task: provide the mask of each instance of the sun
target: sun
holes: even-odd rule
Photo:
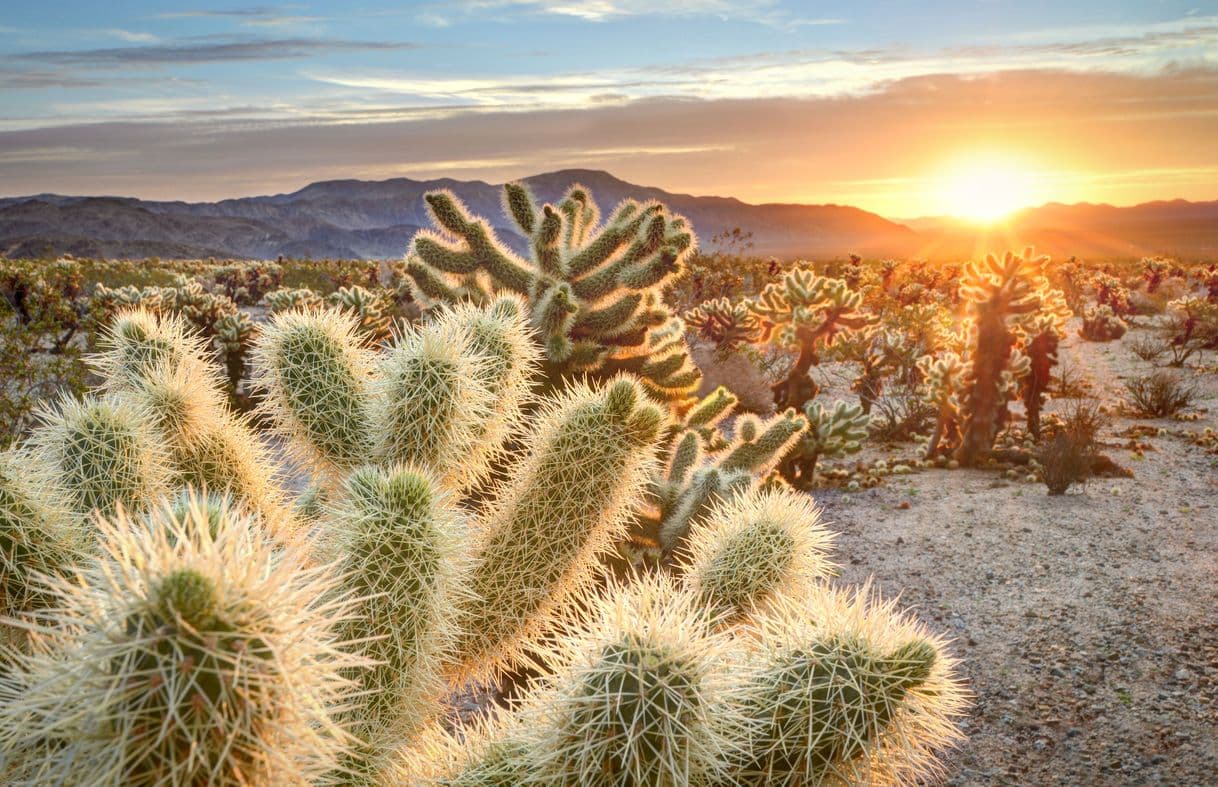
[[[998,157],[981,157],[959,162],[945,171],[938,181],[936,190],[941,212],[960,218],[980,223],[995,223],[1005,218],[1018,209],[1037,203],[1039,197],[1034,175],[1016,162]]]

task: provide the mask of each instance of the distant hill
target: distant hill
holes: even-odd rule
[[[400,178],[382,181],[339,180],[314,183],[290,194],[231,199],[213,203],[160,202],[118,197],[80,197],[49,194],[0,199],[0,254],[15,257],[65,253],[98,257],[197,257],[272,258],[279,255],[318,258],[400,258],[417,229],[429,225],[422,196],[440,187],[453,190],[475,214],[487,217],[505,242],[519,249],[523,243],[501,213],[501,187],[483,182],[446,179],[422,181]],[[539,198],[554,202],[574,182],[588,187],[605,214],[625,198],[659,199],[690,220],[705,243],[717,233],[738,227],[752,233],[753,253],[789,258],[842,257],[853,252],[869,257],[969,258],[982,251],[1019,247],[1029,242],[1057,257],[1133,257],[1161,253],[1184,257],[1218,258],[1218,202],[1157,202],[1131,207],[1051,204],[1017,213],[1006,228],[980,228],[946,218],[926,218],[900,224],[854,207],[834,205],[748,204],[733,198],[690,196],[625,182],[604,171],[569,169],[525,178]]]
[[[422,198],[427,191],[450,188],[478,215],[488,218],[508,245],[522,245],[500,208],[501,186],[480,182],[445,179],[422,181],[400,178],[383,181],[338,180],[315,183],[291,194],[225,200],[214,203],[156,202],[130,198],[45,195],[0,199],[0,253],[15,257],[67,252],[83,256],[130,257],[221,256],[243,258],[272,258],[280,254],[299,257],[400,258],[417,229],[430,225]],[[755,253],[782,256],[907,255],[917,247],[917,236],[908,228],[854,207],[773,204],[753,206],[731,198],[689,196],[628,183],[605,172],[590,170],[562,170],[525,179],[541,200],[555,201],[575,182],[588,187],[605,215],[625,198],[658,199],[688,218],[704,240],[736,226],[753,232]]]

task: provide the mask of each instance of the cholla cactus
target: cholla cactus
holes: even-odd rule
[[[809,374],[810,368],[818,362],[818,355],[824,347],[831,346],[840,333],[859,330],[874,322],[875,317],[861,311],[862,293],[850,290],[845,281],[818,276],[811,271],[800,269],[788,273],[781,284],[771,284],[750,304],[750,308],[762,321],[761,340],[798,352],[798,356],[786,379],[774,385],[775,401],[778,408],[801,407],[816,395],[817,389]]]
[[[364,743],[349,767],[369,779],[389,767],[383,756],[416,732],[435,711],[444,688],[442,668],[458,632],[458,613],[467,603],[465,584],[472,560],[467,523],[455,507],[449,494],[424,472],[400,466],[389,469],[366,467],[355,470],[344,482],[340,500],[332,510],[326,524],[322,554],[324,562],[336,561],[349,589],[366,599],[358,616],[348,620],[341,628],[345,640],[361,643],[358,650],[376,665],[357,674],[363,694],[348,726]]]
[[[108,516],[120,508],[139,510],[151,504],[168,490],[169,472],[168,457],[150,421],[150,414],[127,400],[112,395],[101,398],[90,396],[82,400],[64,399],[54,408],[41,411],[42,425],[34,433],[31,444],[37,456],[59,476],[68,492],[72,509],[82,516],[91,516],[94,509]]]
[[[484,382],[490,373],[487,359],[471,351],[469,333],[457,323],[436,323],[403,335],[379,362],[371,402],[371,424],[380,462],[413,463],[427,467],[453,489],[463,489],[489,474],[488,466],[470,466],[471,458],[489,459],[490,455],[477,449],[484,436],[484,425],[492,419],[494,404],[492,392]]]
[[[99,337],[97,353],[90,357],[90,363],[102,377],[104,389],[118,391],[129,390],[146,378],[149,370],[161,367],[171,370],[198,366],[205,354],[205,342],[199,335],[189,330],[183,320],[170,315],[162,315],[146,308],[129,308],[118,312]]]
[[[820,524],[820,512],[807,495],[784,490],[749,492],[716,504],[707,516],[694,524],[691,529],[681,571],[694,595],[705,605],[734,619],[752,614],[782,594],[795,592],[835,573],[833,564],[827,560],[834,536]]]
[[[861,451],[861,441],[866,438],[871,419],[859,404],[849,404],[838,400],[831,410],[817,401],[811,401],[805,404],[803,412],[809,425],[783,463],[783,476],[787,481],[805,488],[812,486],[815,482],[817,464],[821,458],[829,456],[841,456]]]
[[[942,445],[949,453],[960,441],[960,398],[968,375],[968,364],[956,352],[946,352],[939,356],[925,356],[919,360],[918,366],[923,378],[920,391],[923,401],[934,408],[937,414],[935,426],[927,446],[925,456],[931,458],[939,454]]]
[[[790,409],[763,421],[752,414],[739,417],[735,425],[736,437],[731,441],[705,437],[700,430],[707,429],[730,414],[735,401],[715,392],[691,411],[685,430],[675,442],[664,471],[654,475],[650,486],[651,512],[642,519],[654,522],[659,545],[670,556],[681,544],[693,520],[706,514],[717,500],[725,500],[737,493],[754,488],[759,477],[763,477],[779,464],[807,427],[807,421]]]
[[[245,312],[237,312],[220,318],[215,324],[215,336],[213,341],[226,373],[230,390],[236,394],[245,376],[246,359],[257,332],[257,327]]]
[[[1120,338],[1126,333],[1128,326],[1114,311],[1110,306],[1100,305],[1093,308],[1085,308],[1079,334],[1083,338],[1089,341],[1102,342],[1112,341]]]
[[[364,337],[367,344],[374,345],[385,342],[392,336],[393,326],[391,317],[388,312],[383,293],[375,293],[360,286],[354,285],[350,287],[342,287],[328,296],[326,300],[330,305],[337,306],[354,316],[357,321],[359,334]]]
[[[514,469],[482,525],[478,563],[469,582],[476,599],[465,622],[457,653],[469,672],[494,672],[515,661],[544,629],[566,602],[577,597],[592,582],[597,558],[608,551],[625,529],[631,506],[641,490],[653,462],[655,446],[665,417],[661,410],[646,400],[638,383],[622,377],[599,391],[576,384],[540,412],[530,439],[531,451]]]
[[[755,343],[761,339],[761,325],[759,319],[750,309],[748,303],[743,301],[733,302],[725,297],[704,302],[683,314],[683,322],[700,337],[714,344],[719,352],[731,352],[736,350],[742,345]]]
[[[1048,313],[1049,305],[1065,307],[1063,299],[1053,297],[1045,273],[1048,256],[1036,257],[1031,246],[1021,256],[1008,252],[1001,261],[989,254],[982,264],[971,262],[965,267],[960,287],[961,296],[968,305],[967,331],[971,340],[966,386],[960,399],[962,436],[955,458],[964,466],[976,465],[990,453],[999,430],[1008,418],[1007,404],[1013,393],[1014,384],[1030,367],[1025,355],[1021,364],[1015,353],[1016,330],[1033,315]]]
[[[731,696],[740,684],[732,680],[730,640],[712,631],[716,616],[691,595],[678,590],[670,581],[659,575],[587,600],[591,609],[572,635],[560,637],[548,657],[555,674],[541,690],[539,729],[541,760],[538,767],[544,783],[615,787],[619,785],[670,787],[711,782],[727,775],[728,766],[747,730],[740,712],[741,703]]]
[[[450,303],[466,300],[485,303],[495,291],[513,292],[527,299],[531,322],[546,353],[546,373],[552,378],[584,371],[604,378],[625,370],[638,375],[653,395],[673,402],[688,399],[700,375],[689,359],[681,325],[661,302],[660,289],[679,274],[696,241],[686,221],[657,203],[623,202],[603,224],[586,189],[573,185],[557,206],[539,206],[525,185],[513,182],[505,186],[504,209],[529,241],[530,259],[521,259],[498,242],[486,221],[473,217],[451,192],[431,192],[424,198],[438,231],[421,231],[413,240],[406,269],[420,299]]]
[[[369,392],[373,358],[357,338],[355,318],[341,312],[300,310],[278,314],[265,326],[254,351],[255,383],[266,395],[259,410],[286,436],[295,455],[317,471],[343,470],[366,462],[373,451],[370,431]]]
[[[21,639],[21,632],[7,624],[4,619],[21,616],[46,606],[52,599],[36,579],[38,575],[61,576],[87,555],[89,540],[83,519],[63,505],[68,495],[60,488],[57,475],[29,454],[10,449],[0,453],[0,646],[10,639]]]
[[[100,560],[71,578],[49,581],[45,590],[55,598],[54,611],[27,625],[36,634],[33,653],[19,657],[0,678],[0,762],[9,762],[8,783],[62,783],[107,785],[311,783],[333,770],[349,742],[331,716],[345,707],[350,688],[342,672],[365,665],[334,637],[336,625],[353,612],[352,600],[330,568],[314,566],[299,546],[285,546],[267,538],[258,522],[231,508],[213,522],[200,498],[180,517],[167,507],[146,518],[117,517],[99,522]]]
[[[438,317],[440,331],[460,330],[467,336],[467,350],[483,361],[476,368],[481,374],[480,382],[490,395],[492,412],[476,426],[477,438],[464,461],[466,469],[466,488],[472,488],[483,480],[481,475],[504,458],[504,444],[508,437],[522,430],[524,409],[531,403],[533,382],[540,362],[540,352],[532,339],[527,320],[527,305],[519,296],[500,295],[484,309],[465,304],[452,307]]]
[[[313,290],[306,288],[282,288],[266,293],[262,301],[273,314],[294,310],[320,308],[324,305],[324,299]]]
[[[755,640],[763,648],[745,713],[757,726],[748,754],[734,775],[735,782],[773,785],[840,784],[908,784],[929,781],[940,774],[932,753],[960,738],[954,722],[966,705],[966,693],[952,675],[954,661],[944,651],[944,643],[895,610],[891,603],[873,599],[867,586],[853,595],[822,588],[805,600],[783,595],[753,622]]]
[[[1218,349],[1218,301],[1210,301],[1197,297],[1186,297],[1172,301],[1168,305],[1169,320],[1165,330],[1173,359],[1170,365],[1180,368],[1194,353],[1204,350]]]

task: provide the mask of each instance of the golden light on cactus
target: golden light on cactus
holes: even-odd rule
[[[100,559],[69,577],[45,582],[56,603],[36,621],[26,623],[34,647],[0,677],[0,762],[8,762],[7,783],[61,783],[111,785],[312,783],[332,771],[350,740],[332,718],[350,702],[350,673],[367,665],[335,637],[336,627],[355,612],[356,602],[332,567],[312,564],[302,544],[285,546],[270,539],[254,518],[219,501],[198,496],[187,504],[167,505],[144,517],[99,518]]]
[[[729,637],[716,631],[721,613],[703,604],[702,599],[681,589],[664,575],[650,575],[627,586],[614,586],[584,599],[585,612],[544,656],[553,673],[540,688],[531,712],[537,715],[541,761],[537,767],[544,783],[598,786],[637,785],[664,787],[711,783],[726,776],[748,728],[738,695],[743,687]]]
[[[469,583],[477,598],[464,622],[457,652],[465,670],[488,675],[514,663],[565,607],[595,581],[599,557],[607,552],[624,530],[630,513],[654,464],[654,450],[666,415],[643,395],[638,381],[622,376],[597,389],[574,383],[562,396],[548,401],[537,417],[530,441],[531,453],[516,464],[481,527],[478,562]]]
[[[849,591],[817,587],[803,597],[778,596],[765,612],[752,619],[755,672],[747,714],[757,724],[749,755],[735,775],[745,783],[796,785],[829,783],[883,785],[926,783],[943,776],[939,755],[964,739],[957,723],[966,710],[970,699],[957,674],[958,661],[946,651],[946,642],[865,585]]]
[[[704,519],[692,524],[681,568],[691,590],[703,603],[733,617],[750,614],[780,595],[804,596],[812,584],[835,574],[835,567],[828,559],[834,535],[820,523],[820,511],[809,496],[786,490],[779,489],[744,493],[717,504]]]

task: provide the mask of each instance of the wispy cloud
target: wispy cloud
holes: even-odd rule
[[[121,29],[109,29],[100,31],[105,35],[123,40],[132,43],[151,43],[159,41],[158,37],[150,33],[132,31]]]
[[[329,52],[349,51],[398,50],[417,48],[418,44],[407,42],[364,41],[318,38],[231,38],[223,41],[205,42],[191,42],[183,41],[154,45],[74,50],[54,50],[27,52],[9,56],[7,60],[67,66],[131,66],[259,60],[299,59]]]

